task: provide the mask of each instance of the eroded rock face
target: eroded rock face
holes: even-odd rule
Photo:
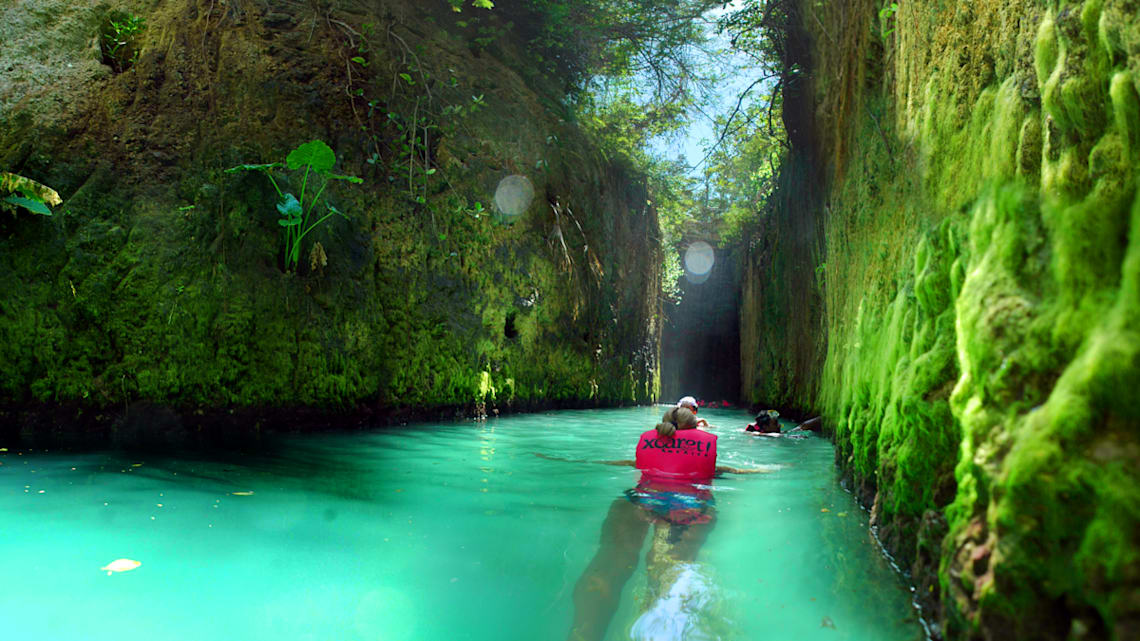
[[[177,408],[185,420],[284,407],[302,408],[306,424],[321,411],[371,421],[499,408],[632,403],[650,400],[656,394],[660,255],[656,218],[637,174],[604,158],[553,110],[558,98],[532,89],[522,78],[543,82],[501,24],[511,20],[509,7],[482,16],[500,38],[476,45],[447,9],[412,2],[308,4],[149,2],[133,65],[121,72],[101,62],[100,31],[114,7],[105,3],[35,0],[1,8],[0,166],[54,187],[66,199],[51,218],[21,216],[0,221],[0,260],[8,279],[0,298],[0,399],[9,419],[41,404],[62,404],[105,425],[123,424],[114,408],[141,400]],[[313,139],[324,140],[336,153],[335,173],[361,177],[363,185],[334,180],[313,207],[323,215],[327,203],[342,212],[306,235],[295,273],[286,273],[275,186],[262,172],[225,173],[238,164],[281,162],[290,150]],[[523,176],[535,190],[531,202],[509,216],[492,204],[497,185],[507,176]],[[302,197],[303,174],[276,170],[277,188],[310,203],[313,190]]]
[[[880,536],[912,569],[922,593],[952,639],[1133,639],[1140,616],[1140,403],[1140,199],[1136,196],[1140,149],[1140,29],[1136,2],[1098,2],[912,2],[882,11],[869,3],[800,3],[816,44],[816,126],[822,138],[817,151],[831,175],[820,269],[825,276],[827,356],[817,383],[778,389],[789,397],[819,394],[843,467],[874,505]],[[754,255],[755,272],[777,281],[783,274],[766,274],[761,256]]]

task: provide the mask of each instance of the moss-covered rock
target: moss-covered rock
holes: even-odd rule
[[[786,381],[764,394],[821,406],[841,464],[872,507],[882,539],[913,570],[923,600],[951,638],[1130,639],[1140,634],[1140,341],[1138,150],[1140,38],[1137,3],[1124,0],[899,4],[896,15],[882,14],[868,2],[840,12],[833,3],[801,5],[816,42],[816,112],[824,150],[841,150],[830,168],[823,255],[818,261],[826,303],[826,356],[818,382],[798,386]],[[834,39],[845,30],[887,34],[879,46],[860,45],[835,60]],[[753,333],[804,331],[772,327],[758,314]]]
[[[640,176],[618,160],[606,160],[566,118],[557,94],[542,94],[542,79],[511,34],[509,6],[459,20],[447,8],[402,2],[274,5],[161,2],[58,2],[43,0],[0,10],[0,67],[21,69],[0,83],[0,165],[60,190],[65,199],[53,218],[0,220],[0,261],[9,277],[0,295],[0,404],[10,419],[19,410],[65,406],[114,426],[122,409],[143,401],[174,407],[186,420],[233,410],[244,417],[286,408],[337,416],[393,417],[556,405],[609,405],[645,402],[656,397],[660,255],[657,224]],[[363,177],[363,186],[335,182],[321,195],[348,217],[331,219],[304,238],[297,270],[285,272],[274,186],[260,173],[227,174],[235,164],[283,161],[288,150],[313,138],[327,141],[338,157],[334,172]],[[112,10],[135,12],[146,18],[137,63],[120,73],[100,65],[96,40],[102,19]],[[498,182],[510,175],[526,176],[536,195],[521,212],[504,212],[493,205]],[[276,172],[282,190],[300,194],[302,176]],[[471,44],[472,19],[496,38],[491,44]]]

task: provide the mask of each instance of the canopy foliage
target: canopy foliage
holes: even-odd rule
[[[782,90],[789,75],[800,72],[787,64],[786,27],[792,15],[788,0],[525,0],[512,10],[515,30],[527,41],[535,62],[549,75],[561,80],[572,115],[582,128],[594,135],[607,153],[624,155],[648,174],[665,241],[678,247],[695,230],[728,241],[759,222],[787,144],[782,119]],[[713,139],[705,141],[707,155],[694,168],[682,160],[668,161],[650,151],[654,144],[675,135],[699,117],[711,123]]]

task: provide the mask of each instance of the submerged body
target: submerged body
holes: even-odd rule
[[[698,591],[704,598],[696,599],[691,589],[707,585],[697,570],[696,556],[716,522],[715,504],[711,492],[711,482],[717,470],[716,435],[697,429],[695,414],[686,408],[675,408],[667,412],[657,427],[640,434],[633,463],[642,473],[637,486],[613,502],[602,528],[601,546],[574,589],[575,620],[568,638],[573,641],[596,641],[602,639],[617,607],[622,587],[631,576],[649,527],[653,525],[653,542],[646,558],[649,592],[643,611],[632,631],[636,640],[702,638],[688,634],[678,637],[679,631],[698,629],[690,606],[708,599],[709,590]]]

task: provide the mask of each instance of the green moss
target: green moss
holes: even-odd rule
[[[951,638],[972,638],[1001,633],[1020,638],[1061,638],[1071,627],[1118,639],[1137,612],[1134,598],[1140,545],[1140,400],[1140,230],[1137,185],[1140,109],[1131,56],[1135,20],[1117,3],[1096,1],[1055,6],[1028,27],[1036,89],[1012,68],[965,105],[953,69],[932,63],[920,89],[911,88],[900,123],[920,162],[894,158],[866,117],[856,130],[847,172],[831,191],[827,229],[827,350],[819,399],[835,434],[838,460],[862,488],[875,490],[880,530],[904,562],[916,555],[915,521],[926,510],[943,510],[950,530],[941,547],[940,578]],[[915,46],[900,53],[900,70],[937,46]],[[1043,603],[1065,604],[1038,617]]]
[[[940,483],[950,482],[951,458],[957,447],[957,433],[944,431],[943,424],[953,421],[938,391],[954,373],[951,305],[949,285],[952,262],[947,251],[951,225],[947,223],[923,237],[917,246],[913,273],[887,308],[886,317],[880,321],[869,316],[867,301],[862,302],[852,333],[855,351],[829,358],[828,363],[842,362],[845,371],[832,373],[841,383],[827,389],[844,390],[840,397],[830,399],[828,410],[837,411],[844,417],[837,427],[837,439],[843,444],[847,462],[859,478],[875,479],[881,496],[880,507],[888,521],[902,517],[914,519],[935,504]]]
[[[1109,93],[1111,98],[1114,125],[1117,133],[1125,144],[1127,158],[1137,158],[1140,154],[1140,98],[1138,98],[1135,83],[1131,72],[1120,71],[1113,74]]]
[[[1130,18],[1122,7],[1111,7],[1100,14],[1096,30],[1099,44],[1106,54],[1109,64],[1119,63],[1127,54],[1127,37],[1126,33],[1127,23]]]
[[[1041,119],[1039,113],[1033,113],[1025,118],[1019,134],[1016,158],[1017,177],[1026,181],[1036,181],[1040,173],[1042,148],[1042,138]]]
[[[173,37],[168,59],[188,85],[207,87],[198,108],[226,114],[217,120],[163,101],[169,88],[142,86],[131,100],[112,99],[115,119],[90,135],[102,140],[124,135],[118,127],[162,114],[162,132],[193,130],[184,138],[155,141],[143,134],[114,157],[115,171],[92,172],[74,152],[93,140],[68,141],[57,170],[77,177],[65,209],[54,220],[0,235],[0,262],[20,285],[0,293],[0,403],[75,402],[83,406],[117,408],[139,400],[165,403],[186,411],[224,407],[304,407],[330,410],[472,408],[474,403],[604,405],[651,401],[657,393],[657,225],[637,171],[602,160],[590,141],[521,81],[511,66],[526,67],[528,60],[473,59],[465,44],[437,28],[419,29],[398,20],[402,40],[344,22],[368,39],[370,66],[354,71],[353,86],[386,105],[375,113],[344,91],[325,91],[343,82],[340,27],[322,39],[328,45],[279,59],[250,54],[222,60],[211,70],[196,66],[177,34],[188,25],[167,12],[157,12],[151,27]],[[311,233],[327,253],[328,265],[311,269],[302,255],[296,275],[282,274],[273,190],[262,178],[225,174],[221,170],[251,157],[273,157],[314,135],[295,130],[299,122],[332,136],[344,172],[368,176],[358,193],[332,186],[325,196],[351,217]],[[554,220],[547,203],[540,197],[513,225],[491,215],[491,196],[504,173],[537,166],[544,170],[528,172],[538,192],[574,208],[578,225],[566,237],[573,263],[548,242]],[[431,173],[404,181],[407,159],[385,163],[399,146],[390,120],[406,123],[422,117],[431,135]],[[308,87],[288,86],[289,92],[247,91],[282,65],[323,71]],[[390,87],[389,79],[406,70],[406,46],[435,52],[419,82]],[[261,51],[260,36],[236,24],[230,33],[234,51]],[[0,129],[1,147],[37,146],[25,129]],[[458,85],[423,91],[429,74]],[[485,93],[487,110],[473,109],[469,97]],[[156,161],[151,145],[180,152]],[[381,17],[356,14],[351,20],[381,24]]]
[[[1038,26],[1034,59],[1038,85],[1045,86],[1056,70],[1060,55],[1060,45],[1057,38],[1056,27],[1052,10],[1048,10]]]
[[[990,139],[990,148],[986,158],[985,174],[996,179],[1009,180],[1015,176],[1020,165],[1017,161],[1021,148],[1021,144],[1011,144],[1011,141],[1021,141],[1027,105],[1020,93],[1020,79],[1010,76],[999,87],[994,99],[994,113],[988,134]]]

